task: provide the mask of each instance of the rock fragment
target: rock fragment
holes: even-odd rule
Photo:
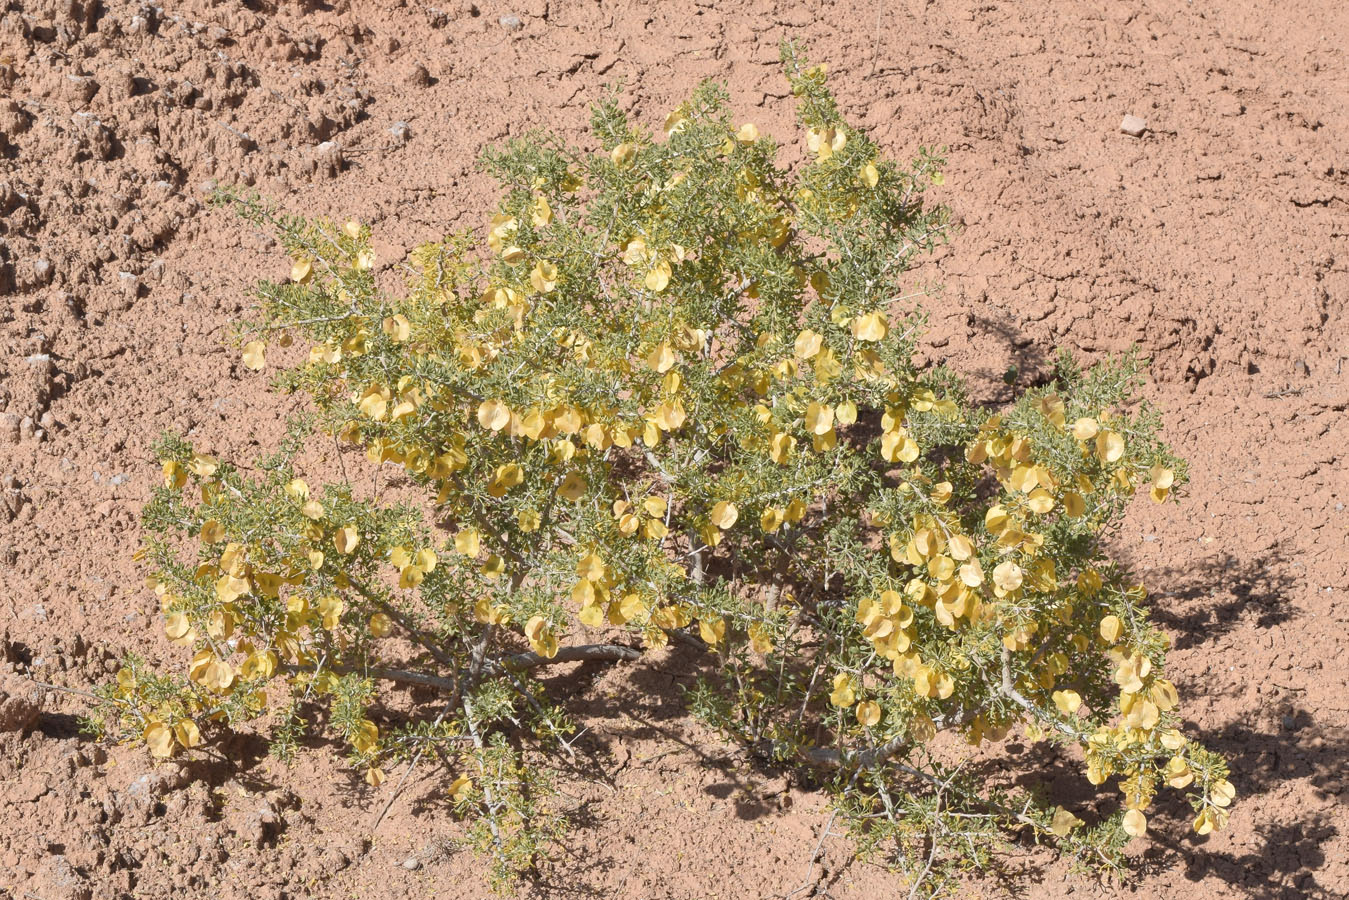
[[[43,690],[26,679],[12,672],[0,671],[0,733],[27,731],[35,724],[41,712],[43,701]]]
[[[311,161],[317,174],[322,177],[335,177],[345,169],[345,160],[340,146],[335,141],[325,141],[317,146]]]
[[[19,480],[12,475],[0,480],[0,522],[10,523],[18,516],[27,500]]]
[[[428,69],[419,62],[413,64],[407,71],[405,77],[406,84],[416,87],[424,87],[429,86],[432,82],[432,78]]]
[[[1121,122],[1120,127],[1120,131],[1125,134],[1135,137],[1141,137],[1147,129],[1147,121],[1131,114],[1125,116]]]
[[[20,430],[22,417],[12,412],[0,413],[0,444],[17,444],[20,440]]]
[[[82,75],[71,74],[66,76],[65,91],[67,99],[72,103],[81,104],[88,103],[98,91],[100,86],[94,77],[86,74]]]

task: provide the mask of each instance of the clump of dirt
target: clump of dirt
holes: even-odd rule
[[[15,732],[26,733],[35,724],[41,712],[43,701],[43,691],[31,682],[9,671],[0,671],[0,733]]]
[[[203,202],[215,183],[251,185],[289,210],[369,221],[390,272],[411,244],[484,221],[492,192],[473,162],[481,146],[541,126],[579,137],[606,82],[625,81],[627,107],[654,125],[703,77],[728,81],[737,115],[794,149],[800,138],[775,58],[780,37],[801,36],[830,67],[845,110],[896,154],[947,144],[950,161],[942,194],[963,223],[953,244],[913,277],[915,289],[939,281],[925,355],[969,374],[987,402],[1044,377],[1059,344],[1091,358],[1136,344],[1154,361],[1149,396],[1164,408],[1170,441],[1192,462],[1191,494],[1179,507],[1139,505],[1113,544],[1153,591],[1157,617],[1176,638],[1171,666],[1193,728],[1232,759],[1239,800],[1230,831],[1196,840],[1181,803],[1151,811],[1138,889],[1158,897],[1328,897],[1349,894],[1346,805],[1349,525],[1344,419],[1349,403],[1349,172],[1349,74],[1346,7],[1318,0],[1290,16],[1286,5],[1113,2],[984,4],[749,3],[449,2],[440,5],[190,0],[164,7],[116,0],[12,0],[0,9],[0,584],[0,619],[9,630],[0,701],[0,894],[49,898],[245,897],[483,895],[481,862],[455,848],[460,832],[429,769],[415,775],[375,834],[369,831],[396,780],[373,790],[315,746],[291,769],[270,760],[260,738],[242,734],[192,758],[155,766],[137,747],[102,748],[79,734],[80,695],[32,689],[33,679],[85,691],[109,676],[124,649],[174,661],[131,555],[140,537],[136,518],[155,476],[148,445],[169,428],[222,455],[247,459],[273,442],[293,399],[268,393],[223,344],[256,276],[286,271],[273,242]],[[676,677],[689,661],[656,659],[577,683],[586,768],[564,787],[575,829],[563,854],[527,892],[537,896],[691,897],[870,896],[903,890],[896,876],[853,859],[846,840],[823,833],[830,816],[815,793],[747,764],[742,754],[687,721]],[[1007,873],[1019,895],[1116,894],[1018,847]]]

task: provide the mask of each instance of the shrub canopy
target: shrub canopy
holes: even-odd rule
[[[1159,416],[1139,399],[1141,361],[1129,355],[1084,370],[1062,355],[1049,380],[999,410],[973,405],[955,372],[913,363],[923,319],[904,276],[911,262],[948,235],[948,211],[923,200],[944,161],[931,151],[897,164],[841,116],[824,78],[790,43],[782,57],[797,103],[805,161],[785,168],[771,139],[729,117],[725,89],[708,82],[666,119],[659,137],[630,122],[611,98],[593,111],[594,152],[539,134],[487,151],[482,162],[502,188],[484,238],[459,233],[412,251],[401,292],[380,286],[367,227],[279,215],[254,198],[223,194],[248,220],[274,228],[293,263],[289,280],[259,286],[257,317],[240,328],[244,365],[262,370],[269,352],[293,362],[274,383],[312,397],[312,413],[293,425],[278,452],[246,471],[173,437],[160,441],[164,483],[145,510],[149,578],[163,605],[165,634],[188,658],[185,674],[160,674],[134,656],[107,690],[98,725],[166,757],[247,720],[260,720],[284,758],[313,730],[338,735],[371,784],[423,757],[446,767],[450,801],[504,879],[532,863],[563,821],[543,758],[570,753],[575,727],[533,674],[551,662],[630,659],[678,640],[678,658],[702,672],[689,707],[762,760],[816,769],[866,852],[882,855],[917,879],[986,860],[987,849],[1009,831],[1029,832],[1092,865],[1117,868],[1161,784],[1187,790],[1200,834],[1223,826],[1233,792],[1222,760],[1182,735],[1163,634],[1148,621],[1144,591],[1103,547],[1137,489],[1163,502],[1185,485],[1185,466],[1158,440]],[[1092,823],[1034,793],[1015,792],[979,765],[1011,731],[1075,747],[1092,785],[1114,779],[1124,797],[1117,814]],[[370,468],[342,455],[342,479],[308,485],[296,457],[315,432],[364,448]],[[406,721],[376,720],[377,697],[418,685]],[[394,503],[371,484],[375,482],[405,479]]]

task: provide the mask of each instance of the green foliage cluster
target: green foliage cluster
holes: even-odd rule
[[[447,770],[448,797],[504,883],[536,862],[562,823],[546,759],[569,753],[577,729],[535,676],[545,665],[635,659],[676,639],[703,673],[689,707],[762,760],[814,768],[864,850],[935,890],[957,868],[982,865],[1007,833],[1029,833],[1091,866],[1118,869],[1160,786],[1187,789],[1200,834],[1224,825],[1233,793],[1224,761],[1180,733],[1176,691],[1166,675],[1167,638],[1149,622],[1144,592],[1102,547],[1138,489],[1163,502],[1185,485],[1185,467],[1158,439],[1158,415],[1137,399],[1141,362],[1131,355],[1083,370],[1062,356],[1049,383],[996,410],[973,406],[955,372],[913,364],[923,315],[902,292],[905,269],[948,234],[948,210],[923,201],[943,162],[927,150],[905,165],[886,159],[865,132],[843,120],[818,67],[788,43],[782,58],[798,108],[807,161],[784,169],[775,142],[729,117],[724,89],[705,83],[651,135],[606,101],[593,114],[594,153],[536,134],[484,154],[502,197],[484,237],[460,233],[412,251],[403,292],[380,288],[367,227],[281,216],[251,197],[223,195],[248,221],[274,228],[294,264],[289,281],[260,285],[257,318],[241,327],[244,364],[261,370],[270,352],[296,359],[275,384],[312,397],[312,415],[294,425],[279,451],[247,472],[172,437],[159,445],[165,482],[145,511],[150,582],[162,600],[166,635],[189,657],[184,674],[159,674],[133,659],[106,691],[98,726],[167,757],[247,720],[262,720],[283,757],[318,730],[340,738],[374,787],[395,767],[432,760]],[[1014,732],[1076,748],[1093,785],[1115,778],[1123,797],[1117,815],[1088,824],[1071,811],[976,775],[966,757]],[[415,502],[392,503],[369,489],[369,469],[313,488],[297,472],[296,456],[314,433],[362,448],[376,471],[398,470]],[[421,687],[406,721],[386,722],[370,711],[381,695]]]

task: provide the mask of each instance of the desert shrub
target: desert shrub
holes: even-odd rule
[[[801,767],[831,791],[860,848],[934,890],[957,868],[985,866],[999,841],[1030,835],[1090,865],[1117,871],[1160,786],[1186,790],[1199,834],[1223,827],[1233,792],[1224,761],[1180,733],[1176,690],[1166,673],[1167,637],[1149,621],[1145,591],[1103,547],[1137,490],[1164,502],[1185,485],[1185,467],[1159,439],[1160,417],[1137,397],[1143,364],[1132,354],[1084,369],[1061,355],[1049,381],[996,410],[973,405],[956,372],[913,363],[923,319],[902,279],[911,262],[948,235],[948,210],[923,200],[944,161],[931,151],[900,165],[842,118],[819,67],[785,44],[782,59],[798,106],[803,162],[780,166],[774,141],[730,117],[724,88],[706,83],[666,119],[660,138],[630,122],[611,98],[593,110],[595,151],[536,134],[484,153],[502,196],[484,234],[459,233],[411,251],[401,292],[379,284],[367,227],[283,216],[252,196],[223,195],[248,221],[274,229],[293,263],[288,280],[261,284],[255,316],[237,335],[246,367],[264,369],[268,352],[289,360],[274,386],[312,397],[311,414],[292,424],[278,452],[245,470],[172,436],[159,442],[164,481],[145,510],[144,562],[186,672],[162,673],[133,657],[106,691],[96,726],[165,758],[255,719],[284,759],[315,732],[337,737],[372,787],[424,760],[445,769],[448,800],[503,882],[532,865],[564,822],[547,761],[572,754],[577,727],[536,676],[552,663],[632,660],[677,640],[679,659],[701,674],[687,706],[764,763]],[[1114,778],[1123,796],[1119,811],[1094,823],[1010,782],[988,763],[1011,732],[1070,747],[1093,786]],[[340,478],[309,485],[296,462],[321,434],[364,450],[369,466],[340,455]],[[408,714],[377,716],[371,707],[398,691]]]

